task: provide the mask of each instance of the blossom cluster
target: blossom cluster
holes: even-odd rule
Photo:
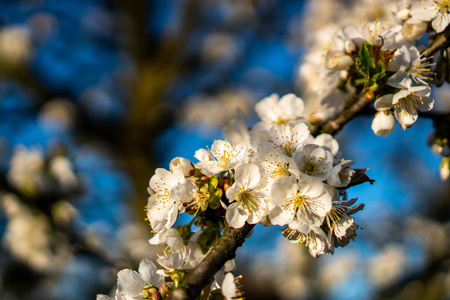
[[[158,235],[173,227],[179,213],[190,213],[198,219],[197,223],[201,228],[214,209],[223,219],[211,220],[222,227],[228,225],[234,228],[242,228],[245,223],[286,226],[284,233],[287,238],[299,244],[305,244],[313,256],[333,252],[334,247],[347,243],[349,238],[353,238],[357,227],[350,215],[363,206],[351,207],[357,199],[342,200],[341,196],[345,194],[345,188],[349,186],[356,171],[351,168],[353,161],[342,159],[338,143],[330,134],[322,134],[313,138],[303,113],[304,105],[303,100],[290,93],[280,98],[275,94],[264,99],[256,105],[255,109],[261,120],[249,130],[243,120],[237,118],[224,130],[229,139],[215,141],[210,148],[197,150],[194,156],[200,161],[195,164],[185,158],[175,158],[170,164],[170,170],[159,168],[150,180],[149,197],[147,208],[147,215],[153,229]]]
[[[306,98],[311,103],[322,103],[319,107],[309,108],[311,114],[310,121],[322,121],[339,114],[345,106],[350,93],[363,94],[369,102],[373,101],[377,112],[372,123],[372,128],[376,135],[389,135],[395,127],[395,119],[403,130],[412,126],[419,116],[418,111],[426,112],[433,108],[434,101],[430,94],[433,81],[437,86],[433,58],[422,51],[421,39],[425,34],[435,32],[430,36],[431,40],[438,34],[442,33],[450,22],[450,3],[446,1],[409,1],[398,1],[397,6],[380,0],[375,10],[379,12],[374,21],[360,20],[359,24],[342,24],[342,29],[338,29],[336,24],[325,24],[311,42],[310,53],[306,54],[300,69],[301,88],[305,90]]]
[[[255,110],[261,120],[249,129],[241,116],[233,119],[225,129],[226,139],[214,141],[210,148],[196,150],[194,157],[198,160],[196,164],[185,158],[177,157],[170,162],[169,169],[158,168],[150,179],[148,191],[150,195],[146,209],[148,219],[154,232],[150,244],[164,246],[164,255],[159,256],[157,261],[164,269],[155,271],[155,266],[148,261],[142,261],[139,273],[129,270],[119,272],[115,299],[158,299],[168,297],[184,275],[196,267],[215,244],[225,227],[241,228],[246,224],[278,225],[283,227],[282,234],[291,242],[305,245],[313,257],[334,252],[334,247],[343,246],[356,236],[357,225],[351,215],[363,208],[363,204],[355,205],[356,199],[347,200],[346,189],[351,186],[371,180],[364,174],[365,169],[352,169],[353,162],[342,158],[337,141],[329,134],[312,135],[304,110],[303,100],[293,94],[288,94],[280,98],[274,94],[257,103]],[[215,276],[216,280],[210,288],[217,291],[210,295],[241,296],[239,280],[229,279],[223,274],[233,268],[234,262],[229,262]],[[172,229],[180,213],[186,213],[193,216],[189,224]],[[160,276],[167,276],[172,280],[160,287]],[[190,230],[193,223],[201,229],[194,231]],[[147,278],[150,273],[155,274],[155,278]],[[110,299],[102,294],[99,299]]]

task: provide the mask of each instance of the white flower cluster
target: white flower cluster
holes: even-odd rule
[[[113,299],[117,300],[160,299],[168,299],[172,290],[177,287],[184,273],[195,268],[204,256],[196,240],[200,232],[197,232],[194,237],[190,240],[187,246],[184,246],[182,238],[178,235],[174,229],[169,229],[154,236],[149,242],[155,245],[159,245],[163,244],[168,246],[162,255],[158,255],[157,262],[162,268],[158,269],[156,265],[150,260],[145,258],[141,260],[139,267],[138,272],[128,269],[124,269],[118,272],[117,277],[117,287],[114,297],[98,294],[96,300],[109,300]],[[216,280],[212,285],[212,289],[220,293],[227,299],[236,299],[235,296],[240,293],[239,288],[236,284],[233,274],[228,272],[234,268],[234,261],[231,261],[226,264],[224,269],[218,272],[215,276]]]
[[[360,209],[362,205],[351,208],[356,199],[345,201],[340,198],[350,184],[355,171],[350,166],[354,163],[341,158],[337,141],[331,135],[322,134],[314,138],[305,120],[303,100],[292,94],[285,95],[280,99],[275,94],[260,101],[256,106],[256,111],[262,120],[249,130],[242,119],[235,119],[226,130],[230,140],[215,140],[210,149],[199,149],[194,155],[199,161],[195,165],[185,158],[175,158],[170,165],[170,171],[160,168],[150,180],[149,197],[147,208],[147,215],[153,229],[158,235],[162,235],[173,226],[179,213],[186,212],[194,215],[200,219],[208,209],[216,209],[224,211],[224,219],[229,226],[240,229],[245,223],[252,224],[260,223],[286,226],[284,232],[287,238],[297,243],[306,245],[313,256],[333,252],[334,247],[344,243],[354,237],[357,226],[349,215]]]
[[[415,43],[427,32],[434,31],[441,34],[450,22],[450,4],[449,0],[435,1],[419,1],[407,0],[398,2],[396,7],[384,1],[378,1],[377,13],[370,17],[381,17],[383,21],[376,19],[372,22],[359,20],[359,25],[349,25],[348,21],[329,24],[324,20],[324,24],[315,38],[310,41],[310,52],[306,54],[299,73],[302,90],[305,91],[308,109],[311,115],[310,120],[319,122],[339,113],[344,107],[346,98],[349,93],[364,93],[368,101],[375,100],[376,114],[372,124],[373,131],[378,135],[389,135],[395,127],[395,119],[403,130],[412,126],[418,117],[418,111],[430,111],[433,107],[434,101],[430,96],[433,76],[431,59],[422,55]],[[322,103],[319,107],[308,103]],[[339,23],[344,29],[338,30]],[[358,22],[358,14],[353,14]]]
[[[10,164],[10,168],[7,174],[8,182],[17,190],[27,196],[34,196],[37,194],[47,192],[52,189],[58,189],[65,192],[71,192],[77,188],[78,180],[74,173],[71,161],[65,155],[54,155],[48,158],[44,156],[43,150],[37,147],[27,147],[19,145],[15,147]]]

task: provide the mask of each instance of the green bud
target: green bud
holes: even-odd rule
[[[160,288],[160,293],[163,299],[168,299],[170,296],[170,289],[169,285],[165,282],[163,282]]]
[[[184,276],[184,271],[180,270],[174,270],[171,276],[171,278],[175,283],[175,284],[176,289],[179,285]]]
[[[142,291],[142,295],[144,299],[151,299],[153,300],[152,294],[155,292],[157,292],[157,288],[154,285],[150,284],[151,285],[146,285]]]
[[[216,188],[219,182],[218,176],[216,175],[214,176],[212,176],[209,181],[209,192],[212,194]]]

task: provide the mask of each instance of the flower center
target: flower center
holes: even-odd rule
[[[278,118],[274,123],[277,125],[282,124],[286,124],[286,125],[288,124],[288,120],[284,118],[280,117],[278,117]]]
[[[196,195],[192,204],[192,208],[195,210],[199,210],[204,211],[207,209],[209,200],[210,198],[210,194],[207,190],[203,189],[200,189],[198,193]]]
[[[318,166],[310,161],[307,161],[304,165],[302,169],[303,172],[309,175],[313,175],[317,173]]]
[[[298,209],[303,211],[304,213],[306,206],[306,200],[310,199],[308,197],[303,195],[302,192],[298,192],[294,198],[293,197],[292,202],[294,206],[294,210],[297,211]]]
[[[221,168],[226,168],[229,164],[231,159],[231,155],[227,152],[225,151],[223,156],[220,156],[217,161],[218,163],[217,165]]]
[[[288,172],[289,165],[287,164],[283,164],[285,165],[280,165],[272,172],[273,176],[278,178],[283,177],[289,176],[291,175],[289,171]]]
[[[448,0],[442,0],[440,1],[435,1],[436,5],[441,13],[450,13],[450,1]]]

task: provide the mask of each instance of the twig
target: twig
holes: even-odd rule
[[[173,291],[171,298],[173,300],[182,300],[195,299],[201,292],[204,287],[212,282],[214,274],[221,269],[224,264],[235,257],[237,248],[242,245],[246,237],[254,226],[246,223],[242,228],[236,229],[230,227],[226,227],[219,241],[210,252],[197,267],[196,269],[185,277],[181,283],[181,287]]]
[[[422,54],[422,56],[427,57],[429,57],[441,49],[445,49],[449,47],[450,47],[450,27],[448,27],[445,31],[439,34],[432,43]]]
[[[311,131],[311,135],[316,136],[322,133],[328,133],[332,135],[338,132],[344,125],[350,121],[365,107],[370,103],[364,95],[358,97],[356,94],[349,95],[347,101],[352,100],[356,98],[356,101],[355,101],[341,113],[332,119],[329,120],[324,123],[318,125]]]

